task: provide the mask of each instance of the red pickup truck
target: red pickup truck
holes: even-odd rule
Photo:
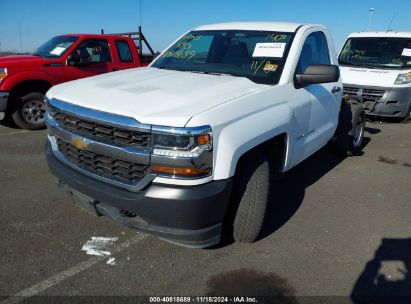
[[[0,119],[11,118],[18,127],[26,129],[40,129],[45,127],[45,112],[44,95],[49,88],[60,83],[104,73],[125,69],[147,66],[153,58],[154,52],[139,28],[138,32],[104,35],[102,30],[102,35],[84,34],[73,34],[57,36],[51,39],[37,49],[33,55],[27,56],[12,56],[0,57]],[[149,49],[152,55],[142,55],[142,41]],[[138,47],[134,42],[138,40]]]

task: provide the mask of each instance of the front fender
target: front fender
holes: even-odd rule
[[[17,85],[25,81],[43,81],[53,85],[57,84],[57,82],[52,76],[45,72],[39,71],[27,71],[23,72],[20,72],[13,74],[7,76],[3,81],[1,86],[1,90],[4,91],[10,91]]]
[[[237,164],[241,156],[255,147],[280,134],[287,134],[290,129],[290,121],[292,121],[292,109],[290,105],[287,101],[283,101],[267,106],[240,118],[226,125],[216,134],[217,138],[216,146],[214,179],[225,179],[234,176]]]
[[[283,85],[262,85],[255,91],[245,96],[233,99],[219,105],[192,117],[187,125],[191,127],[203,125],[211,125],[213,132],[213,142],[214,158],[213,165],[214,170],[213,175],[214,180],[226,179],[234,176],[237,164],[241,156],[255,147],[269,140],[278,135],[286,135],[287,139],[286,145],[285,166],[288,162],[289,157],[288,155],[292,149],[289,147],[290,137],[294,131],[294,106],[292,100],[295,96],[295,89],[292,84],[285,84]]]

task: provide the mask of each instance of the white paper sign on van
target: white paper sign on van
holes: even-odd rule
[[[404,48],[402,54],[402,56],[411,57],[411,48]]]
[[[257,43],[254,50],[252,57],[271,57],[282,58],[284,54],[286,43]]]

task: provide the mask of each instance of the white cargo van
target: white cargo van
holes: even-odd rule
[[[339,56],[339,62],[344,88],[344,94],[357,97],[363,100],[366,112],[369,115],[406,118],[410,116],[411,102],[411,32],[360,32],[350,34]]]

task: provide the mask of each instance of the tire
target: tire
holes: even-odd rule
[[[270,189],[270,164],[267,156],[262,152],[256,152],[251,154],[240,162],[235,175],[232,196],[232,208],[234,208],[233,232],[233,237],[236,242],[243,242],[250,243],[255,241],[259,236],[264,220]]]
[[[334,144],[338,152],[346,156],[356,155],[361,151],[364,132],[365,130],[365,114],[363,106],[361,104],[353,103],[349,103],[341,109],[339,117],[339,121],[334,140]]]
[[[409,123],[411,119],[411,105],[410,108],[407,112],[407,113],[403,118],[402,116],[401,123]]]
[[[14,107],[11,116],[15,124],[22,129],[31,130],[45,129],[45,112],[44,93],[34,92],[33,93],[29,93],[21,97],[17,97],[14,102]]]

